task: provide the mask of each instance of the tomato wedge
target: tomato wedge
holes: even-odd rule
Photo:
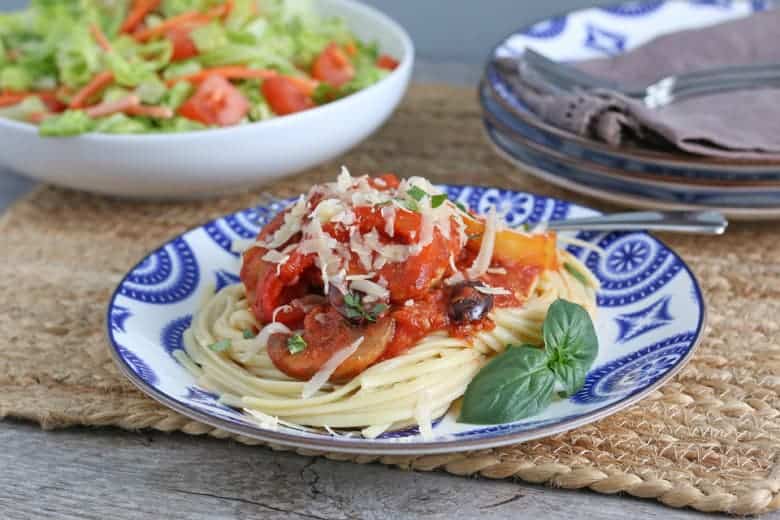
[[[249,103],[242,93],[227,80],[219,76],[210,76],[200,84],[197,90],[179,109],[179,114],[183,117],[209,125],[228,126],[239,123],[246,115],[250,108]]]
[[[397,68],[399,64],[399,61],[388,55],[384,54],[379,56],[376,62],[377,67],[389,70],[393,70]]]
[[[193,30],[202,24],[196,22],[192,24],[172,27],[165,32],[165,37],[171,41],[173,45],[172,61],[179,61],[191,58],[198,54],[198,50],[190,35]]]
[[[266,79],[261,86],[261,91],[274,113],[278,115],[285,115],[294,113],[314,107],[314,101],[304,93],[296,82],[288,77],[282,76]]]
[[[331,43],[325,49],[315,60],[312,66],[312,76],[317,79],[326,83],[336,88],[340,87],[355,77],[355,70],[346,53],[335,43]]]

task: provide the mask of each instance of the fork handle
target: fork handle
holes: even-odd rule
[[[631,212],[554,221],[547,222],[546,228],[561,231],[572,230],[583,231],[650,230],[707,234],[722,234],[729,224],[721,213],[713,211],[646,211],[644,212]]]
[[[715,84],[696,84],[692,85],[666,84],[661,83],[657,85],[649,87],[641,99],[647,108],[660,108],[683,99],[717,94],[724,92],[739,90],[750,90],[768,87],[775,87],[780,86],[780,72],[773,77],[768,77],[758,81],[751,79],[736,79]]]

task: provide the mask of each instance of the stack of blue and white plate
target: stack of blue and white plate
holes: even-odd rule
[[[697,0],[679,1],[646,0],[607,7],[584,9],[539,22],[511,34],[495,47],[488,61],[480,88],[486,134],[498,151],[522,170],[574,191],[626,206],[659,209],[717,209],[736,219],[765,219],[780,218],[780,162],[749,160],[713,159],[680,153],[625,147],[617,148],[567,132],[544,122],[526,106],[493,64],[493,58],[519,57],[528,46],[554,60],[568,62],[620,54],[662,34],[719,23],[769,8],[766,1]]]

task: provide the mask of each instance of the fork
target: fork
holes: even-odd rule
[[[595,77],[567,64],[554,61],[528,47],[520,58],[512,58],[511,62],[523,72],[532,71],[549,85],[561,91],[571,92],[579,88],[590,90],[595,89],[611,90],[641,101],[649,108],[660,108],[680,99],[713,94],[721,92],[770,86],[774,84],[780,85],[780,64],[765,64],[722,67],[664,77],[652,83],[633,87]],[[498,59],[504,62],[498,64],[506,66],[506,59]]]
[[[587,230],[600,231],[633,230],[646,230],[719,235],[725,232],[728,222],[721,213],[714,211],[642,211],[634,212],[620,213],[545,222],[541,224],[544,228],[559,231],[572,230],[583,231]]]

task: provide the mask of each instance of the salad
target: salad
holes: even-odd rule
[[[0,117],[35,123],[43,136],[72,136],[88,132],[121,133],[181,132],[260,121],[313,108],[351,94],[378,82],[399,64],[392,56],[380,55],[376,44],[359,41],[340,18],[321,19],[306,0],[32,0],[28,9],[0,15]]]

